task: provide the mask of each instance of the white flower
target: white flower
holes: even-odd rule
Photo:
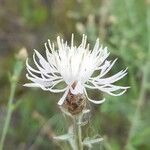
[[[62,105],[69,91],[74,95],[79,94],[85,94],[88,100],[96,104],[99,104],[105,101],[105,99],[101,100],[93,100],[88,97],[86,90],[86,88],[91,89],[96,89],[114,96],[119,96],[126,92],[129,87],[119,86],[112,84],[124,77],[127,73],[127,69],[120,71],[114,75],[110,77],[104,77],[111,69],[115,63],[117,59],[113,61],[108,61],[107,58],[109,56],[109,52],[107,51],[107,47],[103,48],[103,47],[99,45],[99,39],[97,39],[93,50],[89,50],[89,44],[86,44],[87,40],[87,36],[83,35],[81,44],[77,48],[74,44],[74,37],[72,34],[71,42],[71,46],[69,46],[66,41],[65,43],[58,35],[57,40],[58,49],[56,51],[53,43],[51,43],[49,39],[47,44],[45,42],[46,55],[46,59],[43,58],[41,54],[37,50],[33,55],[33,59],[37,69],[35,69],[28,64],[28,58],[26,64],[28,72],[27,78],[33,82],[25,84],[25,86],[30,87],[39,87],[44,90],[56,93],[64,92],[64,94],[57,104]],[[57,85],[62,82],[65,82],[66,85],[64,89],[57,88]],[[95,76],[95,72],[97,72],[96,74]]]

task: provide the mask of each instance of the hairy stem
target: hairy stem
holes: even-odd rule
[[[82,136],[82,132],[80,122],[80,116],[74,116],[73,121],[73,129],[74,135],[75,139],[74,137],[75,141],[75,144],[76,150],[83,150]]]

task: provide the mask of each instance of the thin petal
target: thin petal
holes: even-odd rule
[[[72,85],[70,88],[71,93],[75,95],[80,94],[78,93],[82,94],[83,93],[83,89],[84,89],[82,84],[79,82],[78,82],[76,86],[74,87],[76,88],[72,88]]]
[[[88,100],[95,104],[100,104],[104,102],[105,102],[105,98],[101,100],[93,100],[88,97],[88,95],[86,91],[86,89],[84,90],[85,92],[85,94]]]
[[[69,88],[67,88],[67,89],[61,98],[58,102],[58,105],[62,105],[65,100],[66,97],[69,91]]]
[[[36,83],[27,83],[22,86],[29,87],[40,87],[40,85]]]

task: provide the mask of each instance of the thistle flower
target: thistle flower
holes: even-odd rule
[[[113,96],[120,96],[127,91],[128,87],[114,85],[115,82],[123,78],[127,73],[127,69],[119,71],[118,73],[107,78],[106,75],[111,69],[117,60],[111,61],[107,59],[110,53],[108,52],[107,47],[102,47],[99,43],[99,39],[97,39],[93,50],[90,50],[89,45],[87,42],[87,36],[83,35],[81,44],[78,47],[74,45],[74,37],[72,34],[71,42],[71,46],[69,46],[66,41],[65,43],[58,35],[57,40],[58,49],[56,50],[53,43],[51,43],[49,39],[45,44],[46,54],[46,59],[44,59],[42,55],[36,50],[34,50],[33,59],[35,64],[37,68],[36,69],[32,67],[28,64],[28,58],[26,63],[28,74],[25,74],[27,78],[33,82],[25,84],[25,86],[30,87],[39,87],[44,90],[56,93],[65,92],[61,98],[58,102],[59,106],[63,104],[69,92],[75,95],[80,94],[84,94],[88,100],[96,104],[99,104],[105,101],[105,98],[101,100],[93,100],[89,98],[86,89],[90,89],[94,90],[96,89],[109,94]],[[60,89],[56,86],[61,83],[64,82],[66,86]],[[95,72],[97,72],[96,74],[95,76]]]

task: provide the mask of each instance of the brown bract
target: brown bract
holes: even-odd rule
[[[68,110],[67,111],[73,115],[76,115],[81,113],[82,111],[86,106],[86,98],[84,94],[79,94],[75,95],[73,94],[69,91],[67,96],[66,97],[66,98],[63,105],[64,108]],[[74,87],[75,89],[76,83],[75,81],[72,85],[73,89]]]
[[[85,98],[84,94],[80,94],[74,95],[70,92],[69,92],[65,100],[63,105],[68,111],[69,112],[73,115],[76,115],[82,112],[83,108],[84,109],[86,105],[86,96]]]

